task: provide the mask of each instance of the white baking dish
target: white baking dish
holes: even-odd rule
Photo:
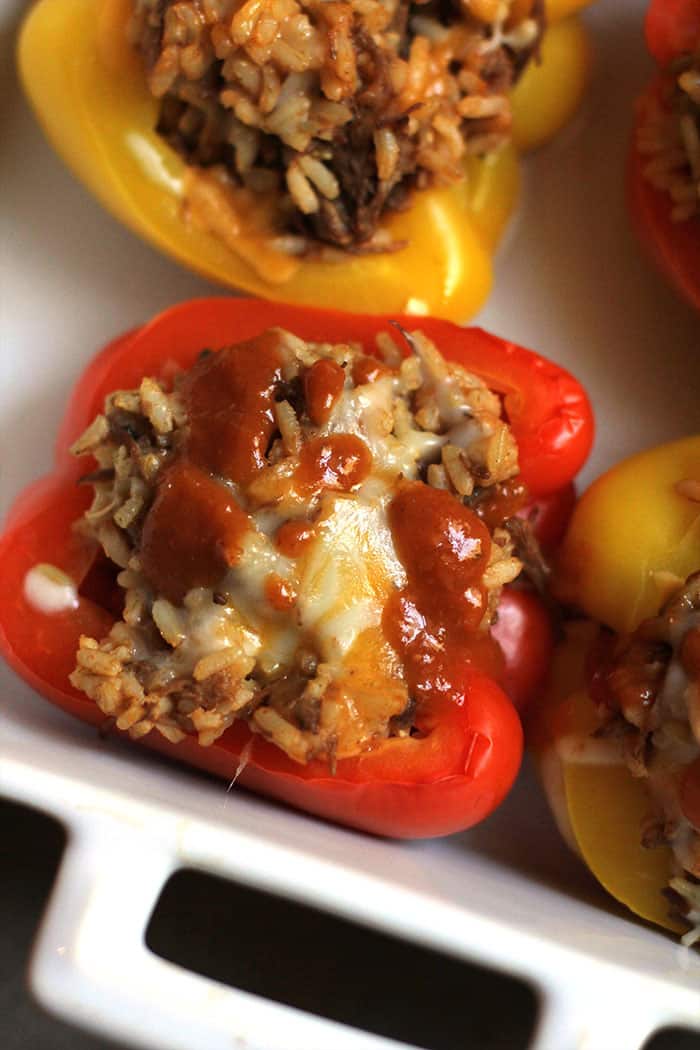
[[[542,1007],[534,1044],[538,1050],[636,1050],[653,1029],[672,1022],[700,1028],[700,957],[616,910],[559,842],[536,785],[525,775],[501,811],[474,832],[433,843],[395,844],[340,830],[174,767],[126,745],[98,741],[94,732],[53,710],[4,668],[0,670],[0,793],[56,815],[69,829],[69,844],[34,954],[30,981],[41,1002],[64,1017],[140,1046],[176,1050],[366,1050],[398,1045],[196,977],[153,956],[144,945],[144,928],[168,874],[184,865],[222,874],[522,977],[541,993]],[[520,218],[501,254],[497,290],[479,321],[574,368],[593,394],[601,429],[586,479],[614,460],[642,446],[697,430],[700,363],[697,320],[638,256],[623,210],[622,172],[632,100],[648,71],[641,38],[642,0],[603,0],[587,16],[598,54],[590,96],[576,125],[530,163]],[[66,392],[91,352],[111,337],[172,302],[210,290],[148,249],[104,214],[53,157],[11,83],[3,131],[3,304],[0,390],[1,508],[4,512],[20,487],[47,467]],[[7,3],[0,11],[8,42],[18,10]]]

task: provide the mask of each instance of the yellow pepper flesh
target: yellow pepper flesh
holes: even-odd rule
[[[678,933],[685,928],[668,917],[669,906],[661,891],[668,885],[673,856],[669,848],[644,849],[640,841],[641,820],[649,813],[649,801],[643,782],[632,777],[622,761],[616,764],[585,760],[585,755],[572,752],[566,743],[590,737],[601,722],[584,688],[583,659],[585,645],[591,638],[591,632],[575,626],[556,654],[552,684],[542,706],[534,713],[530,733],[532,745],[559,824],[598,881],[615,898],[640,917]]]
[[[240,251],[232,252],[216,234],[187,219],[185,197],[186,165],[155,131],[158,102],[149,94],[137,59],[124,41],[123,26],[128,0],[101,0],[100,17],[96,17],[94,0],[38,0],[25,21],[19,43],[19,66],[25,89],[51,142],[76,174],[118,219],[175,259],[213,281],[283,301],[359,311],[428,313],[461,321],[474,314],[488,295],[492,280],[492,254],[517,198],[519,177],[516,150],[510,146],[487,158],[467,162],[468,178],[460,185],[417,193],[410,209],[382,223],[394,241],[407,243],[401,250],[377,255],[346,255],[341,261],[293,260],[264,246],[260,239],[240,237]],[[541,65],[531,90],[526,83],[519,96],[518,112],[527,112],[529,90],[536,100],[546,92],[547,64]],[[562,64],[551,58],[550,94],[561,92]],[[552,114],[552,127],[538,125],[537,136],[554,133],[559,115]],[[580,68],[586,66],[585,43],[581,43]],[[247,260],[253,259],[266,274],[265,280]],[[520,142],[533,138],[531,131],[522,132]],[[584,82],[572,75],[580,94]]]
[[[620,633],[632,632],[642,620],[655,614],[671,589],[700,567],[700,504],[677,488],[679,481],[700,481],[700,439],[697,435],[645,451],[617,465],[592,485],[578,503],[560,553],[555,582],[558,597]],[[641,821],[649,811],[649,800],[642,780],[633,778],[623,763],[603,763],[574,754],[563,742],[588,738],[600,723],[595,707],[585,691],[584,656],[596,628],[590,622],[568,638],[557,653],[547,696],[532,717],[530,739],[561,826],[568,832],[589,868],[607,890],[639,916],[674,931],[684,928],[668,918],[668,905],[661,893],[671,875],[671,849],[644,849],[640,842]]]
[[[591,4],[592,0],[545,0],[545,11],[548,24],[552,25],[575,14]]]
[[[557,594],[565,602],[576,605],[592,618],[620,633],[629,633],[644,619],[655,614],[677,576],[683,579],[700,568],[700,505],[677,492],[677,484],[687,479],[700,481],[700,436],[693,436],[643,452],[619,464],[595,482],[578,503],[559,557],[556,581]]]
[[[559,129],[568,123],[578,107],[588,79],[591,61],[591,49],[588,35],[578,18],[571,17],[550,26],[544,35],[541,46],[541,61],[530,63],[512,92],[513,122],[513,144],[522,152],[538,148],[552,139],[552,129]]]
[[[587,765],[581,762],[565,763],[564,776],[566,801],[575,839],[583,859],[603,887],[615,898],[640,917],[668,929],[680,932],[687,928],[669,918],[669,904],[661,892],[668,884],[672,869],[672,856],[670,848],[644,849],[640,840],[642,821],[649,812],[649,801],[643,784],[631,776],[624,765]],[[591,703],[585,695],[580,695],[580,703]]]

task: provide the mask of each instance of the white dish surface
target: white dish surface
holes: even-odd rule
[[[561,844],[539,792],[527,770],[503,808],[476,830],[438,842],[397,845],[338,829],[154,759],[136,748],[97,741],[94,733],[50,708],[3,666],[0,670],[0,791],[54,812],[86,840],[102,841],[106,828],[116,829],[140,849],[161,849],[168,859],[153,886],[179,864],[197,865],[240,878],[529,978],[542,989],[554,1012],[540,1030],[538,1047],[565,1047],[555,1032],[566,1031],[566,1044],[607,1047],[614,1015],[622,1014],[626,1031],[614,1047],[634,1047],[655,1025],[674,1020],[700,1025],[696,995],[700,957],[682,952],[672,939],[621,914]],[[596,446],[581,481],[637,449],[697,431],[700,366],[697,319],[639,253],[624,207],[623,172],[633,100],[650,71],[641,35],[642,0],[603,0],[585,15],[597,53],[589,95],[577,119],[555,143],[527,161],[521,208],[498,258],[494,294],[475,322],[544,353],[574,371],[592,394],[598,422]],[[110,339],[177,301],[219,291],[167,261],[110,218],[54,157],[12,80],[7,90],[3,132],[2,351],[0,358],[0,513],[4,514],[21,487],[50,467],[52,443],[69,389],[92,353]],[[186,1040],[144,1013],[136,1026],[110,1029],[149,1046],[223,1047],[191,1017]],[[107,1026],[106,1013],[86,1011],[75,974],[64,1012],[98,1028]],[[44,1000],[57,1007],[47,986],[59,978],[49,965],[35,981]],[[17,10],[1,11],[8,50]],[[45,963],[50,922],[41,946]],[[583,977],[585,993],[569,988]]]

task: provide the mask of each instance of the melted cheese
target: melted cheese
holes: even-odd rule
[[[296,650],[312,637],[322,660],[340,667],[363,632],[380,627],[385,602],[393,589],[405,586],[405,571],[396,553],[384,506],[391,497],[391,488],[375,480],[370,485],[369,500],[355,496],[325,496],[315,528],[315,538],[296,562],[277,552],[272,536],[278,523],[269,511],[262,512],[258,524],[266,528],[249,532],[239,564],[229,571],[219,587],[231,604],[230,608],[210,605],[206,616],[203,607],[189,601],[188,636],[181,655],[184,661],[231,644],[232,615],[244,625],[247,652],[255,651],[262,669],[270,675],[291,664]],[[273,610],[265,596],[265,582],[272,573],[289,582],[299,596],[295,616]]]
[[[234,607],[258,640],[258,661],[265,674],[273,675],[292,662],[300,641],[300,627],[291,617],[278,615],[269,605],[265,596],[265,585],[269,575],[274,574],[295,584],[293,562],[278,552],[271,537],[279,523],[269,511],[265,511],[254,517],[258,529],[249,533],[243,545],[243,553],[238,565],[229,571],[222,583],[221,589],[232,601]]]
[[[25,599],[38,611],[45,614],[56,614],[77,608],[79,604],[77,589],[73,580],[61,570],[50,564],[40,563],[28,571],[24,579],[23,591]]]
[[[322,433],[351,433],[365,441],[372,454],[375,474],[381,473],[413,479],[417,476],[418,464],[425,460],[437,458],[440,448],[449,440],[449,435],[420,430],[414,427],[406,427],[400,438],[389,432],[393,424],[393,409],[395,397],[395,378],[387,376],[342,393],[335,406],[333,412]]]
[[[317,528],[317,537],[304,557],[299,590],[299,608],[301,625],[316,634],[323,660],[340,663],[364,630],[380,624],[384,605],[391,590],[405,585],[405,571],[396,554],[384,508],[345,497],[327,498]]]

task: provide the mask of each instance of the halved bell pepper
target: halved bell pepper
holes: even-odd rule
[[[216,235],[185,220],[183,203],[186,168],[181,158],[155,131],[158,103],[148,92],[140,64],[123,37],[130,0],[38,0],[27,17],[19,40],[19,66],[25,90],[52,144],[81,180],[116,217],[167,254],[206,277],[223,284],[287,302],[377,312],[428,313],[457,320],[471,316],[485,300],[492,282],[492,255],[516,200],[519,176],[516,148],[509,146],[487,157],[469,160],[465,182],[416,194],[411,208],[383,223],[394,240],[408,243],[400,252],[347,257],[341,262],[297,261],[261,245],[259,235],[266,225],[265,207],[253,208],[247,218],[250,228],[239,234],[235,254]],[[515,91],[515,142],[520,149],[534,147],[552,136],[578,105],[587,76],[589,53],[585,33],[577,21],[570,19],[550,27],[542,47],[543,63],[527,69]],[[582,5],[573,0],[551,0],[550,21]]]
[[[307,339],[337,342],[355,340],[372,353],[377,332],[387,330],[388,318],[315,311],[253,300],[215,299],[190,302],[170,309],[136,331],[113,342],[92,361],[78,383],[59,434],[54,471],[22,493],[9,516],[0,544],[0,651],[23,678],[54,703],[85,721],[98,724],[104,720],[96,705],[69,684],[80,634],[103,638],[113,622],[111,591],[94,585],[94,551],[71,526],[90,500],[86,487],[75,484],[85,467],[67,453],[70,445],[101,408],[107,392],[137,386],[143,376],[192,365],[202,348],[216,349],[257,335],[272,325],[280,325]],[[334,776],[320,760],[301,766],[239,722],[209,747],[200,747],[192,737],[174,745],[152,732],[142,741],[164,753],[232,780],[245,756],[240,783],[319,815],[378,834],[400,837],[435,836],[465,828],[486,816],[508,791],[520,763],[522,739],[519,717],[500,684],[477,666],[467,666],[456,688],[459,697],[427,703],[418,716],[419,736],[388,739],[357,758],[339,760]],[[537,355],[476,329],[461,329],[448,322],[425,318],[419,324],[447,358],[463,363],[501,393],[519,451],[522,477],[545,510],[550,497],[561,510],[560,489],[567,487],[588,453],[593,433],[589,400],[572,376]],[[504,685],[523,703],[546,669],[551,647],[550,627],[533,597],[509,591],[501,601],[496,637],[502,638],[506,669]],[[26,573],[38,563],[50,561],[78,583],[78,605],[68,612],[42,613],[24,595]],[[413,325],[416,319],[396,318]]]
[[[590,621],[576,623],[557,653],[547,695],[532,713],[529,731],[547,792],[562,832],[606,889],[639,916],[676,931],[682,928],[668,916],[668,904],[661,892],[667,886],[671,868],[671,851],[667,847],[644,849],[640,842],[640,826],[650,804],[642,780],[633,778],[623,761],[596,744],[588,754],[583,742],[601,725],[601,715],[588,694],[584,664],[601,622],[619,634],[629,634],[644,620],[655,615],[673,588],[700,567],[700,506],[677,489],[678,482],[700,480],[700,437],[694,436],[642,452],[611,469],[584,493],[575,509],[559,554],[555,577],[556,594],[565,604],[575,606]]]
[[[674,221],[671,216],[673,201],[668,193],[655,187],[645,176],[644,170],[650,159],[641,154],[636,144],[639,129],[647,125],[650,114],[667,105],[668,92],[676,74],[669,68],[679,56],[695,52],[700,42],[700,9],[695,0],[652,0],[646,17],[645,32],[648,48],[660,67],[637,104],[635,130],[629,156],[627,184],[630,209],[639,238],[656,264],[669,280],[692,305],[700,309],[700,221],[694,216],[684,221]]]

